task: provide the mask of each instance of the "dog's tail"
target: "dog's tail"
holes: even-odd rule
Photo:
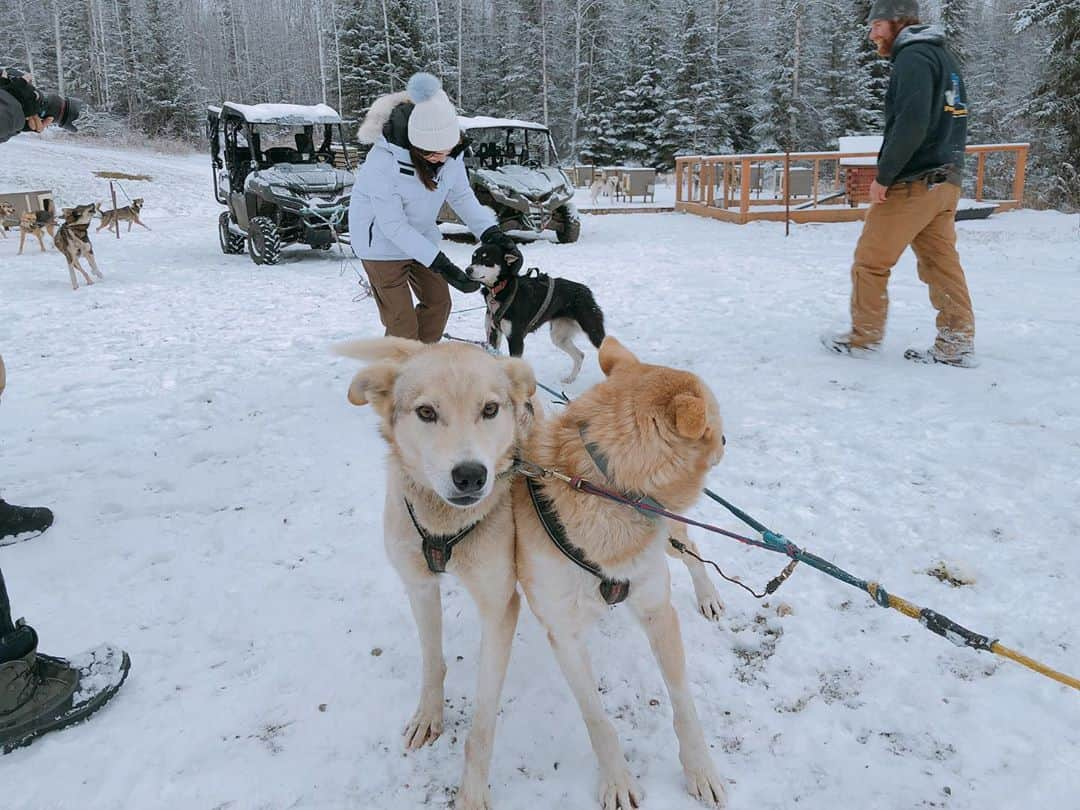
[[[595,348],[599,348],[605,336],[604,318],[603,313],[590,293],[588,301],[579,320],[579,325]]]

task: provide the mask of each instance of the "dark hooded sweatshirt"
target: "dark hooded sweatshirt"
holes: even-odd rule
[[[904,28],[894,42],[891,59],[892,71],[885,101],[886,120],[883,144],[878,157],[877,181],[884,186],[920,178],[937,169],[946,169],[947,181],[960,186],[962,178],[968,113],[966,88],[957,62],[945,45],[944,33],[936,26],[921,25]]]

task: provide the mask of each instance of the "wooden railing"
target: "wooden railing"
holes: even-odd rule
[[[844,198],[843,171],[845,161],[858,159],[872,166],[877,152],[798,152],[678,157],[675,170],[676,209],[741,223],[759,219],[783,219],[788,216],[795,221],[839,221],[861,219],[865,214],[865,209]],[[1029,143],[969,145],[966,152],[977,156],[974,193],[976,200],[983,201],[987,155],[995,153],[1012,153],[1015,157],[1011,199],[993,201],[1001,210],[1022,207]],[[780,164],[783,192],[767,198],[762,194],[759,174],[758,193],[755,197],[752,179],[755,167],[762,173],[766,164]],[[809,194],[801,199],[790,194],[793,164],[812,164],[812,176]]]

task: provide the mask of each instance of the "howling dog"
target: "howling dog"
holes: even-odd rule
[[[457,810],[491,810],[488,778],[499,702],[519,610],[514,563],[514,535],[510,489],[516,451],[532,423],[535,382],[531,368],[523,360],[494,357],[479,347],[460,343],[429,344],[398,338],[384,338],[338,345],[337,353],[370,363],[353,377],[347,396],[352,405],[371,404],[380,419],[380,431],[389,448],[383,521],[386,554],[404,585],[420,637],[422,660],[422,685],[418,707],[404,729],[404,747],[412,751],[436,740],[443,731],[445,665],[442,642],[441,574],[448,571],[462,581],[475,602],[482,627],[474,717],[465,746],[464,775],[456,800]]]
[[[92,272],[99,280],[104,277],[97,267],[88,233],[88,229],[93,217],[100,210],[97,203],[63,209],[64,222],[57,233],[53,243],[64,256],[67,262],[73,290],[79,289],[75,271],[78,270],[83,276],[87,285],[95,283],[79,263],[80,258],[85,258],[89,264]]]
[[[584,356],[571,339],[579,330],[584,332],[592,344],[598,348],[605,335],[603,313],[589,288],[583,284],[566,279],[550,277],[544,274],[519,276],[518,257],[496,245],[487,244],[477,248],[467,269],[469,277],[482,283],[487,306],[485,322],[488,345],[498,350],[503,334],[508,337],[510,356],[522,357],[525,336],[550,321],[550,336],[554,345],[569,355],[573,362],[572,370],[562,381],[568,384],[575,380],[580,371]]]
[[[130,205],[107,211],[101,211],[101,223],[97,230],[99,232],[104,229],[112,227],[117,223],[126,221],[128,225],[127,232],[131,232],[134,223],[150,230],[140,219],[139,214],[144,203],[143,198],[135,198]]]

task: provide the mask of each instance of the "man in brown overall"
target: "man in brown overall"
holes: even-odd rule
[[[870,37],[881,55],[892,59],[892,71],[885,101],[886,125],[877,165],[877,176],[870,189],[870,205],[855,253],[852,271],[851,330],[821,337],[825,347],[838,353],[856,355],[877,351],[884,334],[888,305],[887,285],[891,270],[909,244],[917,256],[919,278],[928,285],[931,303],[937,311],[937,339],[928,350],[909,349],[904,356],[914,361],[967,367],[974,366],[974,317],[968,289],[957,251],[954,218],[960,196],[966,138],[967,94],[957,61],[946,47],[941,29],[919,24],[918,0],[876,0],[870,11]]]

